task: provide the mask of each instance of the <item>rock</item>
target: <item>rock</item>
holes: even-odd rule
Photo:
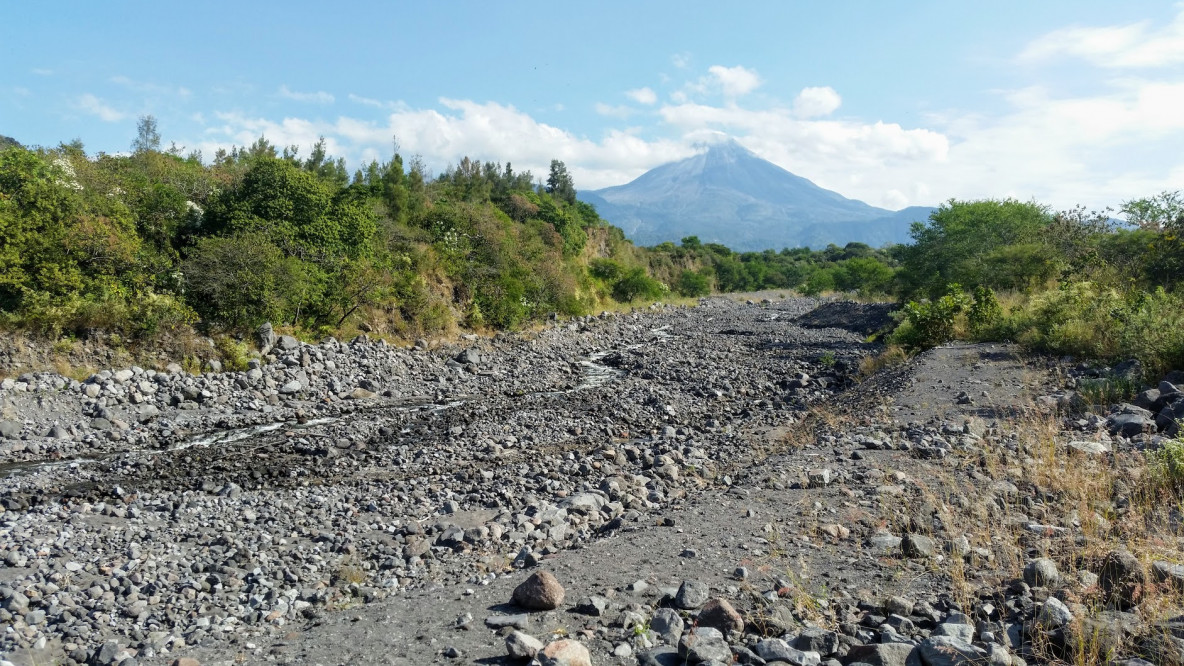
[[[1108,602],[1114,604],[1121,609],[1129,608],[1137,603],[1142,595],[1146,576],[1142,564],[1128,551],[1121,549],[1109,552],[1104,559],[1099,574],[1099,584]]]
[[[1156,423],[1151,414],[1146,410],[1130,405],[1126,405],[1121,412],[1108,417],[1106,422],[1108,430],[1111,435],[1127,437],[1133,437],[1140,434],[1156,432],[1157,428]]]
[[[564,589],[554,575],[546,571],[537,571],[515,589],[512,596],[512,602],[524,608],[532,610],[552,610],[557,608],[562,604],[565,593]]]
[[[812,469],[807,472],[807,476],[809,487],[814,488],[819,488],[828,486],[831,482],[832,476],[832,471],[828,468]]]
[[[815,652],[823,656],[834,654],[839,649],[840,641],[838,634],[834,632],[819,628],[805,628],[790,642],[791,646],[803,652]]]
[[[685,666],[686,660],[679,657],[677,650],[670,647],[658,647],[638,655],[638,666]]]
[[[608,605],[608,600],[602,596],[595,595],[581,599],[574,608],[575,612],[598,617],[604,615]]]
[[[846,659],[849,663],[862,663],[871,666],[912,666],[913,662],[909,659],[916,648],[912,645],[901,643],[884,643],[880,644],[855,645],[848,652]]]
[[[1060,579],[1056,564],[1052,560],[1045,558],[1039,558],[1028,563],[1025,567],[1023,574],[1024,582],[1033,587],[1047,587],[1054,586],[1058,583]]]
[[[904,616],[912,615],[915,604],[911,601],[902,597],[894,596],[886,600],[883,607],[889,614],[898,614]]]
[[[678,655],[692,664],[711,661],[727,664],[732,663],[732,652],[722,633],[716,629],[708,627],[696,628],[682,636],[678,644]]]
[[[520,631],[514,631],[505,637],[505,643],[508,656],[517,659],[533,659],[539,651],[543,649],[543,643],[536,638]]]
[[[975,636],[975,627],[968,624],[954,623],[943,623],[936,626],[931,635],[934,636],[947,636],[957,638],[968,643],[973,641]]]
[[[977,666],[989,663],[989,652],[968,642],[949,636],[937,636],[928,638],[921,642],[917,648],[922,663],[926,666]]]
[[[510,627],[520,630],[525,630],[529,622],[529,616],[526,614],[517,614],[513,615],[499,615],[487,617],[484,624],[489,628],[495,630]]]
[[[348,396],[352,399],[359,400],[376,398],[378,394],[363,388],[359,387],[354,389]]]
[[[195,659],[187,657],[181,657],[173,660],[170,664],[170,666],[201,666],[199,661]]]
[[[22,424],[11,421],[0,421],[0,437],[16,439],[22,429]]]
[[[906,557],[917,559],[934,557],[936,550],[935,541],[931,537],[915,534],[909,534],[904,537],[901,544],[902,551]]]
[[[710,627],[718,629],[726,635],[730,632],[742,632],[744,628],[744,622],[742,616],[725,600],[716,598],[708,600],[703,606],[697,618],[697,625],[701,627]]]
[[[1171,563],[1164,561],[1156,561],[1152,563],[1151,574],[1156,583],[1166,584],[1178,591],[1184,591],[1184,565]]]
[[[277,337],[274,331],[273,325],[269,322],[261,325],[255,332],[255,341],[261,353],[265,355],[274,347],[277,341]]]
[[[1037,616],[1037,622],[1040,627],[1047,629],[1057,629],[1065,626],[1072,622],[1074,617],[1072,613],[1064,603],[1057,598],[1050,596],[1045,602]]]
[[[1103,455],[1111,452],[1111,448],[1108,444],[1100,442],[1077,440],[1079,441],[1070,441],[1066,446],[1074,450],[1087,455]]]
[[[755,647],[756,654],[768,662],[784,662],[798,666],[819,666],[821,658],[817,652],[805,652],[789,646],[785,641],[778,638],[760,640]]]
[[[476,365],[481,363],[481,355],[477,349],[473,348],[468,348],[463,351],[453,359],[457,362],[466,365]]]
[[[681,617],[675,610],[668,608],[659,608],[654,614],[650,621],[650,628],[663,640],[668,643],[673,645],[677,642],[683,631],[684,623]]]
[[[541,666],[591,666],[591,658],[588,649],[582,644],[577,641],[569,639],[562,639],[548,644],[537,656]]]
[[[293,380],[284,384],[279,390],[280,394],[288,395],[300,392],[303,388],[301,382],[297,380]]]
[[[279,349],[287,352],[294,351],[300,348],[300,344],[299,340],[292,336],[286,335],[282,335],[278,339],[276,346]]]
[[[886,532],[877,532],[870,537],[866,542],[866,546],[876,554],[894,554],[898,552],[901,547],[902,542],[901,538]]]
[[[706,602],[710,593],[708,586],[700,582],[687,580],[682,583],[674,599],[675,606],[682,609],[689,610],[698,608]]]

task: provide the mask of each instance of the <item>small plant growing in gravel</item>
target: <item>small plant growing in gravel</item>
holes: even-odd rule
[[[819,358],[819,363],[823,366],[829,368],[833,368],[837,361],[836,357],[833,351],[826,351]]]

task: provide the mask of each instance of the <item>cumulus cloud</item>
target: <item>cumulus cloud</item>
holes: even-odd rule
[[[310,92],[312,93],[294,91],[290,89],[285,85],[281,85],[278,94],[284,98],[307,103],[330,104],[334,102],[335,98],[332,94],[322,91]]]
[[[821,87],[808,87],[803,89],[794,100],[793,107],[794,113],[800,118],[809,118],[829,115],[839,108],[841,104],[841,97],[833,88],[826,86]]]
[[[1111,68],[1152,68],[1184,63],[1184,5],[1174,20],[1161,28],[1149,20],[1123,25],[1092,27],[1073,26],[1052,31],[1031,42],[1017,58],[1021,61],[1029,62],[1046,60],[1062,56],[1079,58],[1100,67]]]
[[[439,109],[405,109],[393,112],[381,122],[344,116],[330,122],[291,118],[276,121],[234,113],[217,113],[218,125],[207,129],[203,141],[195,142],[206,154],[235,145],[248,145],[262,135],[278,146],[296,145],[307,148],[324,135],[328,152],[352,161],[389,158],[392,137],[398,140],[403,156],[421,155],[430,167],[439,170],[468,156],[483,161],[511,161],[517,170],[529,170],[538,176],[546,173],[551,159],[564,160],[581,189],[592,189],[626,182],[655,166],[692,155],[696,150],[681,140],[645,140],[628,131],[612,130],[596,141],[538,121],[512,106],[442,98]]]
[[[76,101],[76,107],[87,113],[98,117],[105,122],[117,122],[122,120],[127,117],[127,114],[117,110],[93,94],[87,93],[79,97]]]
[[[736,97],[744,95],[756,89],[761,85],[762,81],[756,71],[740,66],[729,67],[714,65],[707,70],[727,97]]]
[[[650,87],[641,87],[643,88],[633,89],[626,92],[626,96],[638,103],[646,105],[654,105],[657,101],[657,95]]]

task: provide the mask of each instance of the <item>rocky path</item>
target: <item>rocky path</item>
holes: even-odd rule
[[[1049,600],[1048,580],[1013,581],[1037,555],[1066,555],[1054,537],[1093,526],[1046,502],[1021,504],[1018,497],[1041,490],[1010,473],[1023,450],[1007,419],[1039,404],[1057,406],[1051,374],[1000,346],[943,347],[860,385],[852,377],[860,358],[877,350],[863,341],[865,320],[840,328],[802,327],[795,322],[818,304],[802,298],[756,304],[717,299],[699,305],[562,323],[538,332],[435,348],[399,349],[363,340],[305,345],[291,339],[263,339],[270,352],[247,372],[201,375],[128,369],[76,383],[51,375],[24,376],[2,387],[5,476],[0,482],[0,618],[3,649],[13,663],[168,664],[183,656],[207,663],[519,663],[549,641],[547,663],[693,664],[698,663],[967,663],[1042,661],[1031,623],[1078,599]],[[1061,423],[1078,438],[1110,442],[1103,418]],[[530,593],[514,591],[528,576],[542,572],[545,584]]]

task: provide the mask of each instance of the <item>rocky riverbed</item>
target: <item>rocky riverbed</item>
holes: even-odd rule
[[[113,369],[78,383],[53,374],[27,374],[0,383],[0,618],[2,649],[13,663],[168,664],[185,657],[211,663],[500,663],[615,664],[1022,663],[1058,660],[1080,641],[1086,616],[1118,658],[1180,654],[1184,623],[1171,614],[1184,572],[1167,554],[1181,546],[1170,525],[1133,512],[1128,466],[1162,442],[1151,410],[1136,430],[1124,410],[1184,406],[1166,382],[1146,406],[1100,414],[1073,408],[1074,369],[1021,359],[1007,346],[947,346],[857,383],[860,360],[880,350],[863,339],[883,310],[791,299],[750,303],[712,298],[693,308],[664,308],[557,323],[539,331],[403,349],[362,338],[309,345],[262,331],[263,356],[246,371],[192,375],[179,370]],[[1044,475],[1059,460],[1113,481],[1088,507]],[[1137,518],[1144,523],[1135,556],[1111,551]],[[1045,431],[1060,459],[1038,458],[1024,431]],[[532,574],[543,581],[514,592]]]

